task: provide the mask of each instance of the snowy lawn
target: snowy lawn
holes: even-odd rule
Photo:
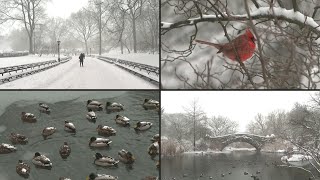
[[[152,66],[159,67],[159,63],[160,59],[159,58],[159,54],[157,53],[153,54],[143,53],[137,53],[123,54],[116,52],[112,52],[108,53],[102,54],[102,56],[114,58],[116,58],[133,62],[150,65]]]
[[[29,56],[12,57],[0,58],[0,67],[4,67],[20,65],[34,63],[46,61],[53,60],[57,60],[58,58],[56,55],[55,57],[52,55],[43,55],[40,57],[37,55],[27,55]],[[66,56],[61,56],[61,58],[65,57]]]

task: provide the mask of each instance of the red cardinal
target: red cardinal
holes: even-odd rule
[[[233,49],[232,43],[233,43],[235,48],[237,51],[241,61],[243,62],[250,58],[253,54],[255,50],[255,38],[251,31],[248,29],[245,30],[247,31],[243,34],[234,39],[230,42],[225,44],[217,44],[209,42],[198,40],[194,40],[197,42],[202,44],[206,44],[212,46],[213,46],[219,50],[217,53],[218,53],[222,52],[225,56],[234,61],[236,60],[236,53]]]

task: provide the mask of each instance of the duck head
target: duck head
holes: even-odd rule
[[[87,105],[93,101],[91,100],[87,100]]]
[[[96,141],[96,137],[91,137],[90,140],[90,142],[92,142]]]
[[[145,99],[144,101],[145,103],[149,101],[151,99]]]
[[[100,153],[96,153],[95,155],[96,159],[101,159],[103,157]]]
[[[35,155],[35,157],[41,156],[42,155],[38,152],[36,152]]]

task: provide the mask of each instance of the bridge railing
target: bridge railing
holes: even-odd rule
[[[0,52],[0,58],[10,57],[14,57],[25,56],[29,55],[29,52]]]
[[[96,58],[107,62],[113,64],[114,64],[121,68],[145,78],[150,79],[148,80],[153,81],[159,83],[159,67],[157,67],[145,64],[129,61],[120,59],[107,57],[103,56],[96,56]]]
[[[0,73],[2,77],[1,79],[0,77],[0,83],[10,82],[11,81],[33,74],[49,69],[58,65],[62,63],[64,63],[70,60],[72,58],[70,57],[60,58],[60,63],[56,60],[52,60],[40,62],[26,64],[13,66],[4,67],[0,67]]]

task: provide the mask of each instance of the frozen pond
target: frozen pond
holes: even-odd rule
[[[234,151],[234,152],[210,154],[185,154],[175,157],[163,157],[161,163],[161,180],[171,180],[174,178],[177,180],[200,180],[204,179],[225,180],[308,180],[311,175],[298,168],[277,167],[275,164],[284,164],[279,160],[283,154],[271,153],[259,153],[247,151]],[[308,165],[303,168],[311,169],[310,165]]]

